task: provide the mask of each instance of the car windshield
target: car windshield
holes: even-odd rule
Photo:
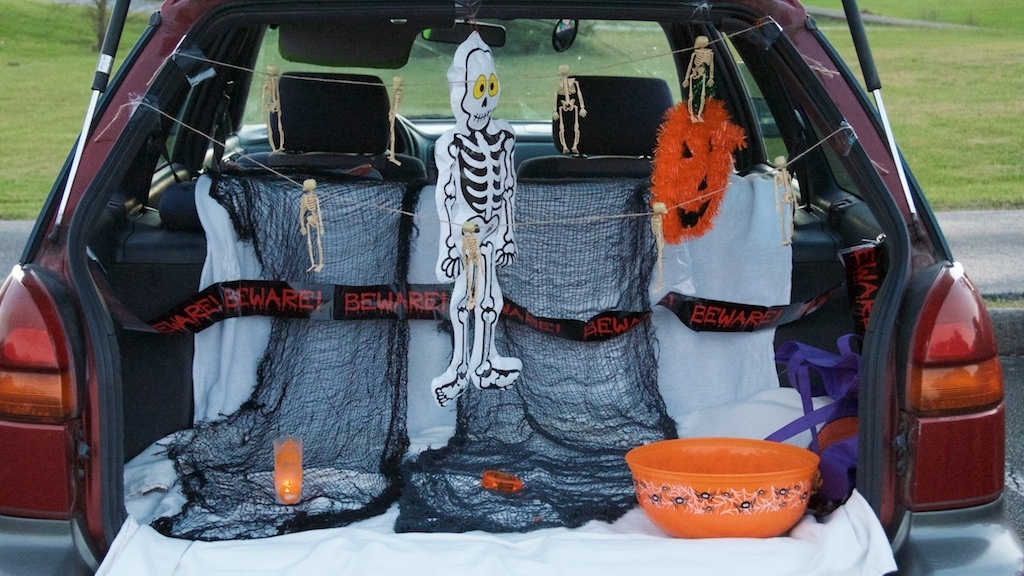
[[[576,39],[565,51],[557,52],[553,47],[553,34],[558,23],[552,20],[519,20],[500,22],[507,32],[504,46],[492,46],[502,92],[498,112],[501,117],[514,121],[550,121],[552,110],[552,87],[557,82],[559,65],[567,65],[571,75],[584,74],[655,77],[667,79],[679,98],[674,61],[664,32],[658,24],[649,22],[592,20],[578,22]],[[425,40],[421,35],[415,40],[407,64],[394,71],[360,68],[328,68],[286,61],[279,49],[277,29],[267,31],[255,70],[265,70],[267,66],[275,66],[284,71],[326,71],[379,75],[388,84],[394,75],[403,79],[403,98],[399,113],[409,119],[447,119],[452,117],[449,100],[449,89],[444,78],[458,44]],[[264,121],[260,95],[261,87],[257,81],[252,87],[245,118],[246,123],[256,124]]]

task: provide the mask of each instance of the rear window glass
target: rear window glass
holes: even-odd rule
[[[549,121],[553,110],[553,89],[556,84],[559,65],[568,64],[570,75],[598,75],[664,78],[679,100],[679,85],[670,47],[663,30],[657,23],[621,21],[581,21],[576,41],[564,52],[556,52],[552,47],[553,20],[522,20],[500,23],[507,29],[505,46],[492,47],[502,92],[498,112],[499,117],[515,121]],[[404,85],[400,114],[409,118],[450,118],[449,90],[445,78],[457,45],[433,42],[417,37],[408,62],[402,69],[392,70],[353,68],[332,68],[287,62],[278,50],[278,31],[271,29],[266,32],[257,63],[244,120],[249,124],[263,123],[265,117],[261,102],[263,72],[269,66],[277,66],[282,72],[325,71],[378,75],[388,87],[396,75],[402,77]]]

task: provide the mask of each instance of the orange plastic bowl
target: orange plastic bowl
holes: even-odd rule
[[[819,457],[809,450],[789,445],[759,440],[728,438],[691,438],[656,442],[632,449],[624,456],[632,472],[638,502],[652,522],[673,536],[691,538],[720,537],[771,537],[781,535],[794,526],[805,512],[817,473]]]

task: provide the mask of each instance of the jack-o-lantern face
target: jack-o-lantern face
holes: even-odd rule
[[[732,122],[721,101],[710,99],[706,102],[702,122],[692,122],[685,102],[677,105],[666,113],[666,119],[660,129],[654,156],[652,176],[652,189],[653,201],[663,202],[669,209],[663,220],[663,229],[666,242],[674,243],[698,237],[710,230],[728,184],[728,178],[733,169],[733,152],[746,146],[744,130]]]

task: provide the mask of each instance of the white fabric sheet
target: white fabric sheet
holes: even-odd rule
[[[803,414],[800,395],[794,389],[777,387],[734,402],[691,412],[677,420],[677,434],[684,438],[705,436],[761,439]],[[126,464],[124,476],[125,481],[126,509],[139,523],[148,524],[157,518],[177,513],[186,500],[177,487],[177,475],[170,460],[164,456],[162,442],[156,442]],[[429,447],[437,448],[446,444],[454,429],[454,422],[448,411],[437,407],[428,396],[419,400],[437,410],[433,415],[429,409],[419,408],[422,413],[410,427],[410,452],[417,453]],[[790,438],[787,443],[806,447],[810,441],[809,431]],[[819,408],[827,399],[815,399],[814,406]],[[426,341],[430,341],[426,334],[419,334]]]
[[[407,425],[411,433],[412,451],[417,452],[426,447],[417,437],[416,431],[444,427],[454,428],[456,416],[456,402],[442,408],[437,404],[431,384],[433,378],[445,372],[448,367],[452,352],[452,342],[447,333],[438,332],[438,323],[431,321],[411,321],[410,326],[410,337],[408,351],[408,402]],[[414,221],[416,231],[412,241],[408,278],[410,284],[437,284],[436,269],[440,228],[434,197],[434,186],[428,186],[421,190],[419,203]],[[433,440],[432,447],[438,448],[447,443],[448,437]]]
[[[219,419],[237,410],[250,395],[255,383],[257,366],[269,340],[271,321],[267,317],[250,316],[223,320],[196,334],[193,367],[194,407],[194,422]],[[261,269],[251,244],[239,242],[226,209],[209,196],[211,180],[205,175],[198,179],[195,192],[198,213],[207,237],[207,255],[201,275],[199,290],[221,281],[261,278]]]
[[[729,404],[723,404],[690,412],[676,418],[677,435],[682,438],[703,437],[719,437],[764,439],[803,414],[802,400],[798,392],[791,388],[776,387],[756,393],[749,397],[739,399]],[[807,431],[795,435],[784,442],[803,447],[809,447],[812,435]],[[827,397],[812,399],[812,404],[815,409],[831,402]]]
[[[245,575],[306,576],[322,574],[447,576],[470,574],[585,576],[652,574],[685,574],[689,576],[733,576],[741,573],[762,576],[880,576],[896,569],[889,543],[868,505],[856,492],[847,503],[820,524],[808,515],[785,537],[762,539],[720,539],[690,540],[667,537],[648,521],[641,511],[635,509],[613,524],[593,522],[578,529],[548,529],[522,534],[492,534],[481,532],[458,534],[417,533],[395,534],[390,529],[398,512],[393,508],[386,514],[343,528],[311,531],[258,540],[219,542],[192,542],[167,538],[130,518],[126,521],[97,574],[105,576],[188,576]]]
[[[674,245],[666,245],[663,258],[664,279],[661,289],[652,292],[652,302],[657,302],[669,291],[711,299],[763,306],[789,304],[791,292],[792,252],[790,246],[783,246],[774,193],[774,180],[757,174],[745,177],[732,175],[713,228],[701,237]],[[691,411],[731,402],[779,386],[774,360],[774,328],[742,333],[695,332],[684,325],[667,308],[654,306],[653,317],[659,348],[659,386],[665,399],[669,415],[678,420]]]

